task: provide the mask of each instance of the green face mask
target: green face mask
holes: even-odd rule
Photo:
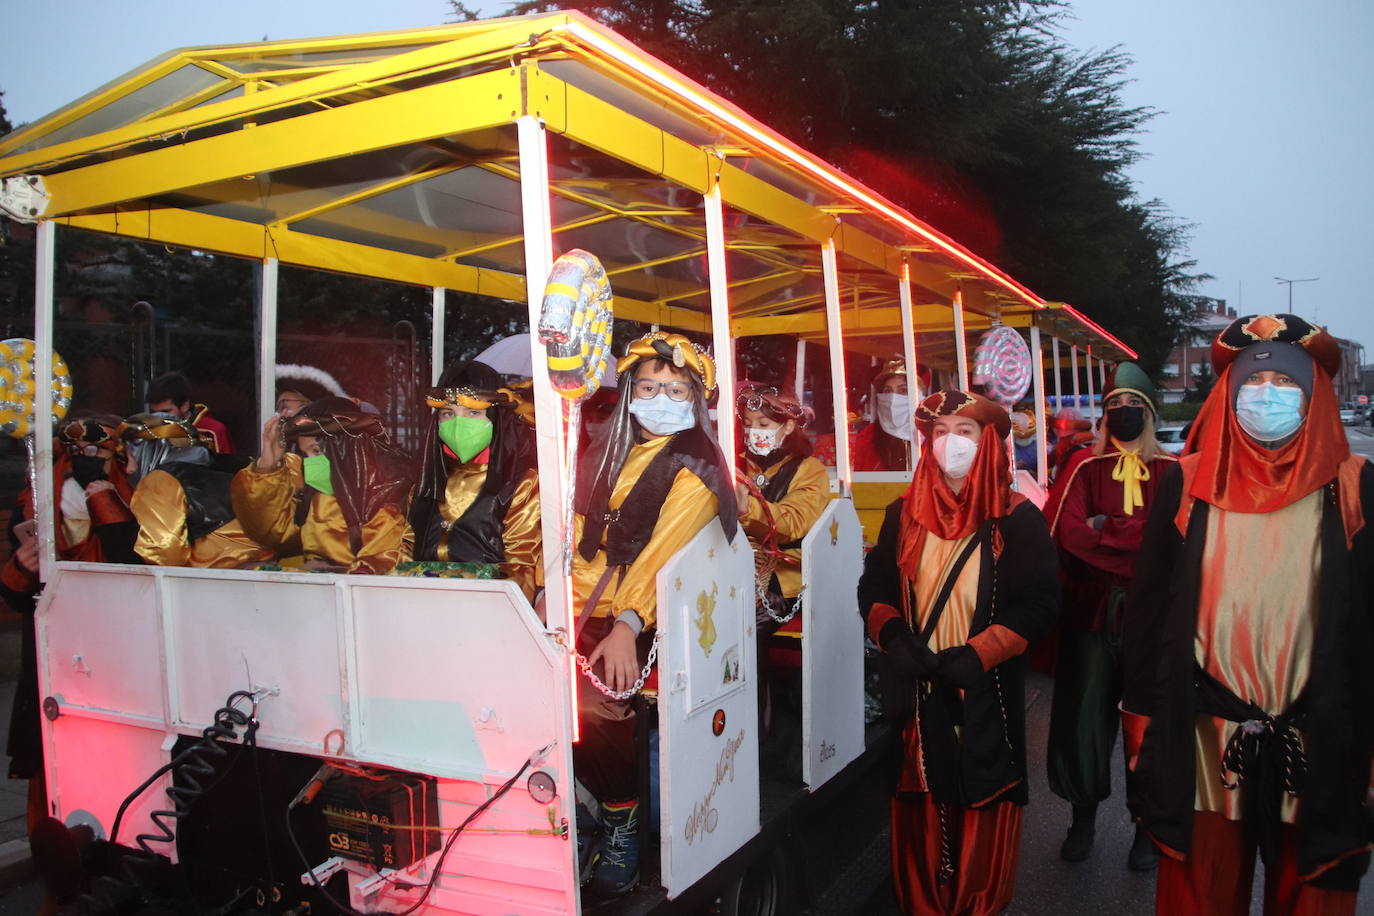
[[[465,464],[489,446],[493,436],[493,425],[488,418],[463,417],[454,417],[440,422],[438,426],[438,437]]]
[[[302,462],[304,480],[307,485],[321,492],[332,496],[333,492],[330,463],[328,457],[322,454],[314,456],[305,457]]]

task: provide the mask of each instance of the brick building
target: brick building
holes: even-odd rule
[[[1211,347],[1213,340],[1237,315],[1237,309],[1227,307],[1225,300],[1202,297],[1203,305],[1191,327],[1166,360],[1158,383],[1163,402],[1175,403],[1183,400],[1187,392],[1210,385],[1212,380]],[[1342,350],[1342,365],[1340,373],[1333,380],[1338,402],[1343,404],[1356,402],[1358,396],[1372,390],[1364,384],[1361,368],[1364,361],[1363,346],[1356,341],[1337,338]]]

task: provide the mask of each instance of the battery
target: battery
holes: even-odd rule
[[[378,779],[344,773],[325,784],[319,796],[328,846],[332,854],[370,865],[376,869],[401,869],[438,850],[440,845],[436,782],[433,778],[395,771]]]

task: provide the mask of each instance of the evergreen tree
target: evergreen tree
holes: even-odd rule
[[[1136,200],[1126,169],[1140,156],[1136,139],[1154,113],[1121,100],[1131,58],[1118,48],[1082,54],[1061,39],[1060,21],[1069,8],[1056,0],[536,0],[516,8],[520,13],[571,6],[582,10],[731,100],[821,157],[832,161],[1051,299],[1069,301],[1139,350],[1145,370],[1156,374],[1190,311],[1190,293],[1203,278],[1186,257],[1188,227],[1171,218],[1161,203]]]

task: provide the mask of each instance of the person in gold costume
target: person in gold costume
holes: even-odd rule
[[[760,678],[761,770],[770,775],[800,779],[798,746],[801,724],[798,639],[802,622],[797,615],[802,586],[801,541],[823,513],[831,496],[826,466],[812,456],[812,445],[803,431],[813,416],[795,397],[772,386],[747,381],[740,384],[736,402],[743,443],[738,466],[743,479],[735,484],[740,524],[756,550],[756,628]],[[775,654],[780,664],[772,664]]]
[[[710,357],[683,335],[653,332],[633,342],[617,366],[621,397],[607,435],[581,464],[576,488],[573,575],[573,602],[581,614],[577,645],[606,686],[624,697],[611,697],[580,677],[578,698],[581,739],[573,748],[577,776],[602,805],[606,839],[591,880],[593,890],[608,896],[626,893],[638,883],[638,784],[634,738],[635,716],[630,700],[651,644],[656,615],[656,576],[665,562],[716,517],[732,539],[737,528],[732,470],[713,433],[705,402],[715,387],[715,369]],[[585,817],[579,815],[578,844],[582,864],[590,868],[593,836]]]
[[[235,518],[230,493],[233,473],[216,464],[200,432],[190,421],[142,412],[125,419],[118,430],[125,446],[127,476],[137,483],[129,506],[140,527],[134,549],[147,565],[234,568],[254,565],[270,558],[272,554],[249,537]]]
[[[497,372],[479,361],[451,363],[425,401],[435,411],[421,449],[419,484],[407,517],[414,537],[410,558],[420,561],[500,564],[504,575],[516,581],[531,601],[540,578],[541,536],[537,473],[530,430],[516,414],[517,398],[501,385]]]
[[[383,574],[391,571],[401,559],[408,528],[403,511],[410,481],[406,456],[391,443],[379,415],[363,411],[350,399],[330,396],[311,403],[287,419],[274,415],[265,425],[261,458],[235,475],[232,485],[233,508],[248,535],[281,558],[302,556],[306,568],[341,572]],[[294,441],[301,454],[287,453],[287,446]]]

